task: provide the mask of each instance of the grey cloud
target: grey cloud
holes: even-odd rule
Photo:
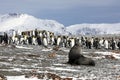
[[[61,9],[67,8],[71,8],[75,6],[106,6],[119,5],[120,1],[120,0],[2,0],[2,2],[0,4],[1,5],[4,7],[6,6],[11,7],[15,6],[16,7],[20,7],[25,8],[30,7],[42,9],[45,8],[43,9],[49,8],[47,9],[54,8],[52,9],[56,8]]]
[[[98,19],[98,23],[99,22],[103,20],[104,23],[104,20],[108,21],[108,22],[113,19],[115,22],[115,19],[118,20],[120,19],[119,12],[120,14],[120,9],[119,11],[120,5],[119,6],[120,0],[0,0],[0,14],[15,12],[18,13],[25,13],[38,17],[53,19],[54,19],[61,22],[65,24],[66,23],[68,24],[78,22],[91,22],[91,20],[96,22]]]

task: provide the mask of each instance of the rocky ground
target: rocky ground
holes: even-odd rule
[[[93,68],[93,66],[88,66],[80,65],[81,66],[74,65],[70,65],[65,63],[68,61],[68,53],[70,49],[68,48],[64,48],[54,49],[54,51],[52,46],[49,46],[49,48],[45,48],[41,46],[27,45],[20,45],[15,47],[13,46],[0,46],[0,74],[2,74],[6,76],[6,77],[15,76],[19,76],[23,75],[25,78],[36,77],[41,80],[48,80],[52,79],[57,80],[120,80],[120,58],[119,60],[120,55],[120,51],[115,51],[97,50],[89,50],[83,49],[83,55],[85,55],[87,57],[93,58],[93,61],[94,59],[96,64]],[[112,53],[117,54],[117,57],[113,55],[112,54]]]

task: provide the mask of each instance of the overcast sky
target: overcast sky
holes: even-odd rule
[[[0,14],[13,13],[24,13],[35,16],[35,17],[43,19],[52,19],[57,21],[67,26],[75,24],[86,23],[116,23],[120,22],[120,0],[0,0]]]

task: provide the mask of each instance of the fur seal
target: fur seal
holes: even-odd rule
[[[86,57],[81,54],[82,53],[80,44],[76,43],[70,50],[68,57],[69,59],[68,63],[72,65],[72,64],[79,65],[86,65],[95,66],[95,62],[91,59]]]
[[[68,63],[73,64],[75,60],[81,58],[79,57],[83,55],[79,54],[81,53],[81,48],[80,44],[75,44],[70,50],[68,57],[69,59]]]

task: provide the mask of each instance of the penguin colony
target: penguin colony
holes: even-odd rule
[[[5,33],[0,33],[0,44],[16,44],[16,45],[20,44],[29,45],[27,44],[32,45],[41,45],[45,47],[50,46],[48,45],[52,46],[56,45],[54,46],[65,47],[70,48],[74,46],[76,42],[81,44],[83,48],[88,49],[104,49],[109,50],[107,49],[115,50],[120,49],[120,37],[98,37],[100,36],[96,37],[98,36],[92,37],[80,36],[76,37],[72,36],[60,35],[54,35],[54,33],[49,31],[44,30],[40,30],[34,29],[36,30],[26,31],[19,33],[15,31],[14,30],[12,36],[8,36],[7,33],[3,32]]]
[[[9,44],[13,44],[18,45],[18,44],[29,45],[41,45],[47,48],[48,46],[52,46],[63,47],[71,48],[69,53],[68,58],[69,59],[68,62],[69,64],[78,65],[88,65],[95,66],[95,62],[91,59],[86,57],[81,54],[83,52],[80,50],[83,48],[88,49],[104,49],[108,50],[109,49],[114,50],[118,50],[116,49],[120,50],[120,38],[103,37],[101,38],[102,37],[97,38],[99,37],[86,37],[84,36],[76,37],[61,35],[54,35],[54,33],[49,31],[43,30],[39,31],[41,30],[34,29],[36,30],[29,31],[25,31],[18,34],[16,31],[14,31],[12,36],[8,36],[7,33],[0,34],[0,44],[5,44],[5,45]],[[82,46],[82,48],[80,47]]]

